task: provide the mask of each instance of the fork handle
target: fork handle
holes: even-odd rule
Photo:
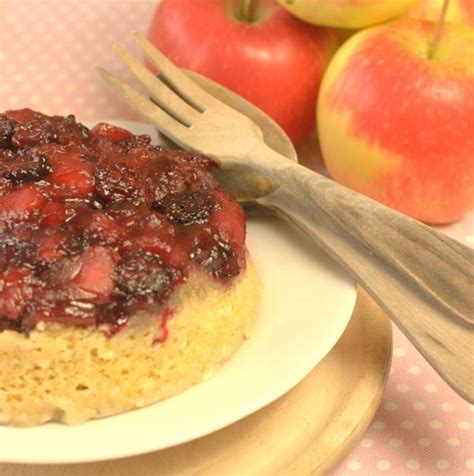
[[[295,224],[343,266],[367,291],[449,385],[469,402],[474,403],[474,363],[472,350],[474,342],[473,268],[474,254],[471,249],[423,224],[286,159],[259,141],[245,159],[256,169],[280,186],[277,190],[258,200],[261,205],[272,208]]]

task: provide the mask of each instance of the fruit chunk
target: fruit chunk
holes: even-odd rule
[[[92,143],[96,141],[100,138],[104,137],[115,143],[122,140],[131,138],[132,134],[128,131],[122,128],[108,124],[104,123],[99,123],[90,131],[89,138]]]
[[[12,191],[7,195],[0,197],[0,219],[14,221],[24,220],[32,213],[40,209],[45,201],[45,199],[38,189],[33,185],[25,185]]]
[[[65,208],[62,204],[55,202],[49,202],[45,203],[41,209],[42,221],[41,220],[42,225],[47,226],[57,226],[63,223],[65,219]]]
[[[92,164],[83,160],[79,159],[73,155],[71,156],[67,154],[67,151],[60,151],[62,152],[49,158],[52,168],[52,170],[48,177],[48,181],[57,187],[57,195],[64,198],[86,198],[94,189],[94,181]]]
[[[65,235],[58,231],[59,232],[54,232],[49,235],[44,237],[40,244],[38,252],[38,260],[42,262],[47,261],[47,262],[57,260],[66,256],[67,243],[67,239]]]
[[[95,190],[98,196],[106,203],[129,200],[136,205],[144,203],[145,199],[144,180],[134,169],[123,162],[107,161],[104,163],[100,163],[95,172]]]
[[[217,208],[212,217],[212,222],[219,231],[220,236],[226,241],[241,247],[244,244],[246,235],[245,216],[240,206],[226,194],[218,190],[215,195],[220,206]]]
[[[197,191],[188,191],[179,193],[170,193],[160,200],[153,203],[152,208],[164,214],[172,223],[181,225],[200,224],[207,223],[214,205],[213,201],[208,194]]]
[[[27,182],[33,182],[43,179],[51,170],[51,168],[48,160],[44,155],[32,153],[31,154],[17,155],[15,158],[16,160],[0,163],[0,177],[3,177],[8,180],[11,184],[15,185]]]
[[[113,250],[100,246],[86,248],[81,256],[80,265],[80,270],[71,282],[72,286],[77,287],[86,292],[94,295],[100,300],[107,300],[113,292],[115,280],[115,265],[117,261],[117,255]]]
[[[117,282],[118,286],[128,297],[128,299],[140,298],[144,298],[150,302],[154,302],[158,301],[168,293],[173,279],[172,271],[164,264],[162,259],[157,255],[147,252],[134,250],[123,255],[117,269]]]
[[[19,318],[23,310],[33,295],[34,278],[30,269],[23,267],[10,267],[0,275],[0,316],[7,319],[12,320]]]

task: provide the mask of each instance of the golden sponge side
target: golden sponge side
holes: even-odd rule
[[[75,424],[145,406],[174,395],[212,375],[237,349],[250,332],[256,316],[260,290],[260,285],[253,265],[247,256],[247,269],[229,285],[216,282],[202,272],[192,271],[187,282],[179,287],[170,300],[169,307],[175,309],[168,322],[169,335],[163,344],[152,344],[160,332],[161,317],[156,315],[142,315],[131,318],[127,327],[109,338],[96,329],[71,327],[53,323],[40,325],[27,336],[11,331],[0,332],[0,424],[31,426],[52,420]]]

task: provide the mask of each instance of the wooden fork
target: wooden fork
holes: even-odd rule
[[[275,208],[303,230],[344,267],[368,292],[454,390],[470,402],[474,402],[474,362],[473,358],[474,306],[473,251],[454,240],[373,200],[340,185],[287,159],[270,148],[263,141],[260,129],[252,120],[224,104],[203,90],[189,77],[172,63],[142,36],[134,33],[134,39],[158,72],[156,77],[138,60],[121,48],[116,47],[117,53],[146,89],[152,100],[103,69],[98,68],[101,75],[128,103],[174,142],[186,149],[206,154],[216,160],[222,168],[242,169],[257,173],[272,184],[257,201],[261,204]]]

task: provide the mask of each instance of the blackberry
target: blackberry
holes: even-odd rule
[[[163,214],[174,224],[185,225],[204,224],[208,222],[211,212],[215,205],[215,203],[207,193],[196,191],[187,191],[178,193],[170,193],[160,200],[153,203],[152,208],[157,211]]]
[[[30,154],[17,155],[16,160],[7,162],[0,163],[0,176],[10,181],[14,185],[29,182],[35,182],[43,179],[50,173],[51,167],[46,156],[34,153],[28,153]]]

